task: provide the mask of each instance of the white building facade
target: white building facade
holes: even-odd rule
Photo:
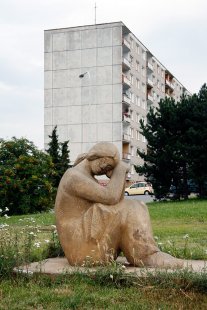
[[[44,73],[45,79],[44,130],[46,148],[49,141],[49,136],[56,125],[60,142],[69,139],[70,159],[73,163],[78,155],[88,151],[95,143],[103,141],[111,142],[118,147],[122,159],[130,162],[131,170],[127,177],[131,181],[142,179],[135,172],[134,165],[139,165],[144,162],[137,155],[137,149],[146,150],[147,142],[140,132],[139,119],[146,121],[146,116],[150,106],[156,107],[161,98],[172,97],[177,101],[183,93],[189,94],[185,88],[152,54],[133,34],[122,22],[49,30],[45,30],[45,46],[44,50],[45,60]]]

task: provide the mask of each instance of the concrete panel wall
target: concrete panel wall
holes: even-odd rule
[[[51,134],[52,129],[56,124],[58,127],[58,132],[60,141],[70,140],[69,146],[70,150],[70,159],[73,162],[79,153],[88,151],[93,144],[99,141],[118,142],[118,138],[121,146],[122,110],[122,28],[121,23],[115,23],[110,25],[95,27],[69,28],[57,30],[52,30],[45,33],[45,143],[48,143],[47,134]],[[86,73],[83,78],[78,77],[82,73]]]

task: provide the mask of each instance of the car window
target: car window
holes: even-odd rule
[[[136,188],[137,187],[136,184],[134,184],[129,187],[131,188]]]
[[[139,187],[144,187],[146,185],[143,183],[139,183]]]

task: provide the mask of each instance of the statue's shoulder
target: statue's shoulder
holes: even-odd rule
[[[80,171],[75,166],[74,168],[70,168],[67,170],[66,171],[63,177],[64,181],[68,183],[67,184],[76,182],[80,182],[82,180],[86,178],[86,176]]]

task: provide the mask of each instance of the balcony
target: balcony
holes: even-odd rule
[[[129,52],[131,48],[130,49],[130,44],[124,37],[122,40],[122,44],[124,52]]]
[[[122,80],[123,86],[126,90],[127,89],[131,87],[131,83],[129,79],[124,75],[122,75]]]
[[[129,134],[123,133],[123,137],[122,138],[123,142],[128,143],[130,143],[131,139]]]
[[[123,58],[122,61],[122,65],[123,71],[130,70],[131,66],[129,61],[125,58]]]
[[[125,113],[123,113],[122,120],[123,122],[130,123],[130,115],[129,115]]]
[[[131,154],[129,153],[123,153],[122,156],[122,160],[127,161],[127,162],[130,161],[131,158]]]
[[[175,87],[173,84],[174,83],[172,83],[168,80],[166,78],[165,83],[166,83],[166,87],[171,89],[173,91]]]
[[[147,68],[149,68],[152,72],[154,69],[151,63],[148,62],[147,64]]]
[[[147,96],[147,100],[151,103],[153,103],[154,100],[153,95],[152,97],[149,93]]]
[[[122,98],[122,102],[128,105],[130,105],[131,102],[129,97],[127,95],[123,94]]]
[[[151,88],[153,87],[153,81],[149,78],[147,78],[147,86]]]

